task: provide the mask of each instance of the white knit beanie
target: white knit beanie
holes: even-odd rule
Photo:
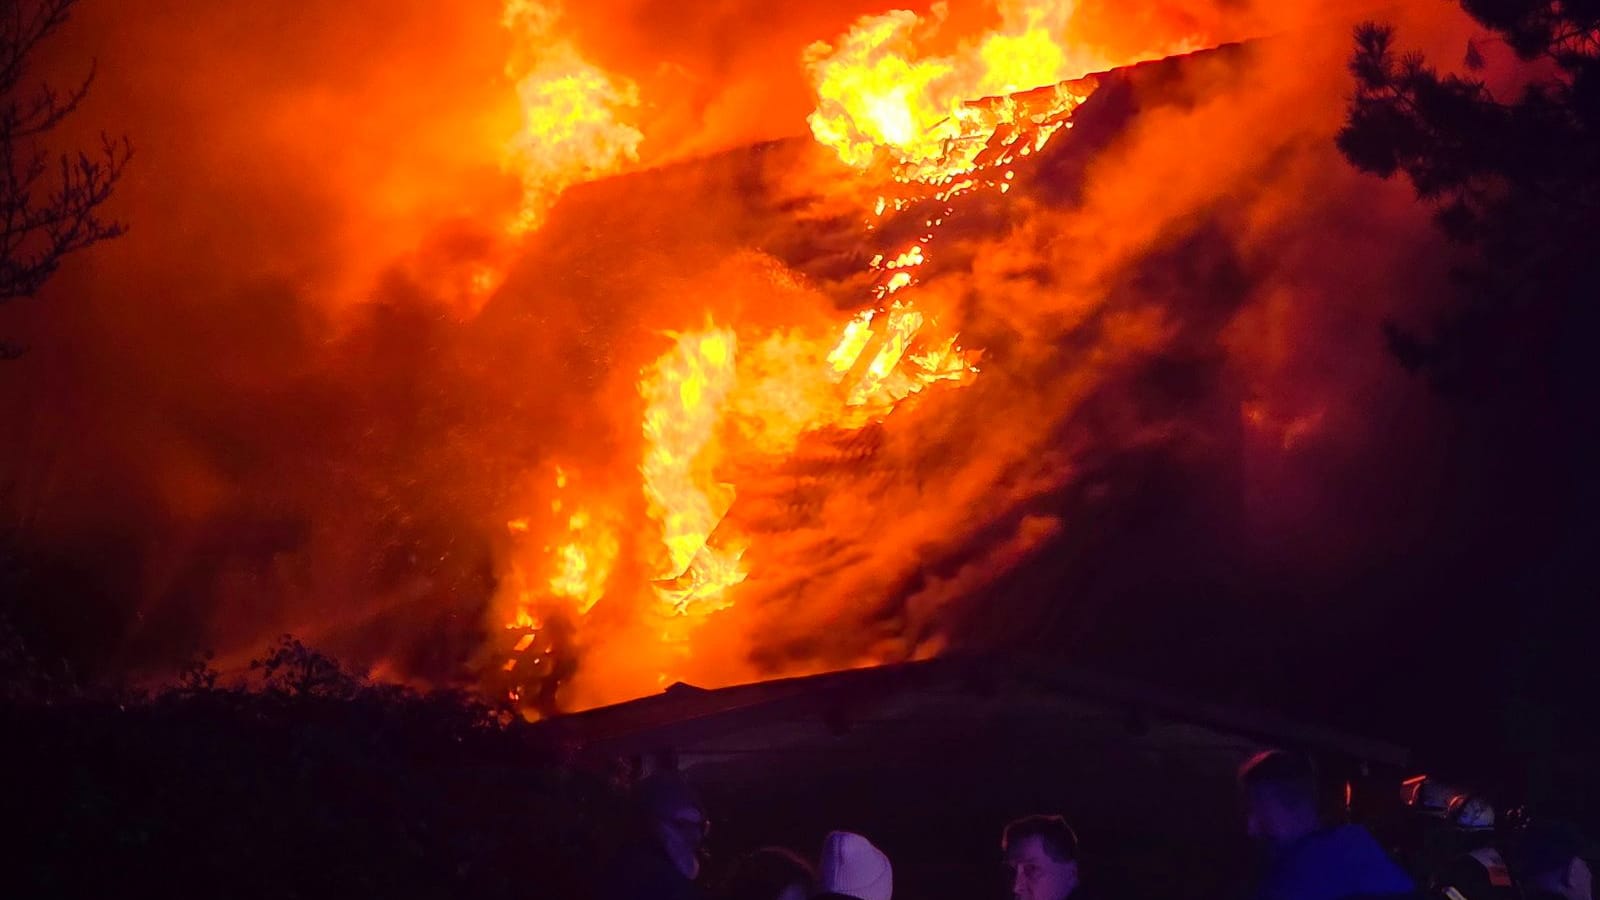
[[[824,840],[820,863],[820,877],[824,891],[842,894],[864,900],[892,900],[892,871],[889,859],[867,839],[860,835],[848,832],[832,832]]]

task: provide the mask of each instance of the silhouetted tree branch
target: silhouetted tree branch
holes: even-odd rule
[[[67,90],[27,81],[29,61],[39,45],[65,23],[79,0],[13,0],[0,6],[0,302],[36,293],[56,271],[65,256],[124,233],[124,223],[101,216],[101,207],[110,197],[133,154],[130,140],[102,134],[98,148],[54,155],[39,142],[77,109],[91,89],[97,70],[92,65],[83,79]]]
[[[1497,702],[1509,746],[1524,760],[1533,803],[1553,801],[1565,753],[1592,740],[1592,729],[1571,712],[1593,695],[1595,682],[1584,633],[1570,629],[1595,594],[1592,559],[1600,495],[1595,459],[1600,453],[1600,410],[1593,389],[1600,380],[1600,12],[1598,0],[1462,0],[1462,6],[1525,64],[1526,87],[1498,97],[1475,75],[1490,68],[1475,42],[1466,56],[1468,75],[1441,74],[1416,55],[1397,55],[1392,28],[1371,23],[1358,28],[1350,66],[1356,85],[1337,144],[1353,165],[1384,177],[1403,174],[1436,213],[1437,224],[1462,253],[1449,303],[1434,320],[1417,329],[1385,326],[1391,349],[1402,364],[1474,402],[1461,404],[1464,446],[1488,460],[1473,470],[1505,479],[1506,489],[1491,488],[1485,510],[1518,509],[1520,524],[1541,540],[1518,552],[1515,600],[1498,613],[1499,627],[1521,639],[1499,642],[1505,682]]]
[[[360,677],[347,671],[332,657],[308,647],[291,635],[283,635],[268,651],[264,657],[251,661],[250,668],[261,674],[263,690],[291,697],[321,697],[333,699],[349,699],[365,687]]]
[[[1549,74],[1534,78],[1515,98],[1497,98],[1477,77],[1439,73],[1418,54],[1397,54],[1392,27],[1370,23],[1358,27],[1350,69],[1357,83],[1337,145],[1355,166],[1385,178],[1404,173],[1420,198],[1434,206],[1440,230],[1465,251],[1468,262],[1459,269],[1457,298],[1426,336],[1390,326],[1391,346],[1403,362],[1451,386],[1494,380],[1507,370],[1553,353],[1552,340],[1570,342],[1569,330],[1588,331],[1600,255],[1600,5],[1591,0],[1463,0],[1463,7],[1526,62],[1541,64]],[[1466,53],[1469,73],[1485,66],[1476,43]]]

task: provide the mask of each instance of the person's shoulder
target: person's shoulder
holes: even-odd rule
[[[1333,852],[1352,857],[1390,861],[1387,853],[1369,830],[1365,826],[1354,824],[1344,824],[1325,829],[1316,833],[1312,839],[1320,844],[1320,848],[1326,852]]]
[[[1315,833],[1324,839],[1349,844],[1370,844],[1377,847],[1376,837],[1363,825],[1346,823],[1327,827]]]
[[[1368,829],[1361,825],[1347,824],[1330,829],[1330,839],[1353,861],[1365,862],[1373,866],[1401,874],[1402,871],[1399,866]],[[1408,885],[1412,882],[1408,875],[1403,878]]]
[[[1351,897],[1399,897],[1415,895],[1416,885],[1387,854],[1367,830],[1359,826],[1346,825],[1322,830],[1309,835],[1284,855],[1273,868],[1259,895],[1266,900],[1334,900]]]
[[[1287,848],[1279,859],[1280,864],[1293,868],[1305,865],[1313,865],[1332,860],[1347,862],[1351,859],[1366,856],[1374,852],[1381,853],[1381,849],[1368,830],[1357,825],[1339,825],[1314,831]]]

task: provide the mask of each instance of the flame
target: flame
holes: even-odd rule
[[[521,110],[521,127],[508,147],[509,163],[519,170],[523,186],[522,207],[510,230],[519,234],[537,228],[559,195],[572,185],[616,173],[637,161],[642,132],[624,119],[629,110],[639,105],[637,85],[589,63],[571,41],[556,34],[560,8],[537,0],[506,0],[502,22],[512,33],[518,49],[505,72],[515,83]]]
[[[647,405],[643,423],[645,451],[640,467],[649,515],[658,524],[665,557],[655,590],[669,616],[701,615],[722,607],[724,590],[744,580],[745,573],[738,563],[739,551],[713,547],[707,542],[735,499],[734,487],[716,480],[716,467],[722,455],[718,432],[726,397],[735,384],[735,332],[712,326],[701,332],[675,335],[675,346],[648,368],[638,388]]]
[[[853,317],[831,341],[795,332],[769,334],[739,360],[734,330],[712,326],[700,332],[674,335],[675,346],[648,368],[638,388],[646,404],[643,426],[645,450],[640,469],[650,517],[658,524],[665,562],[652,586],[663,616],[699,618],[730,606],[729,591],[750,574],[742,562],[748,539],[723,524],[737,497],[736,487],[719,479],[719,467],[732,460],[743,464],[792,454],[804,435],[824,427],[859,428],[886,414],[900,401],[936,381],[961,380],[972,372],[952,335],[934,341],[912,360],[906,353],[931,322],[924,314],[898,302],[875,325],[872,311]],[[674,639],[683,639],[683,629],[674,629]]]
[[[521,655],[533,647],[552,613],[560,612],[580,619],[588,615],[606,592],[621,550],[617,529],[582,505],[566,516],[560,516],[569,504],[561,497],[573,479],[566,469],[557,467],[553,483],[556,495],[549,502],[551,513],[564,521],[566,539],[557,546],[544,546],[542,553],[521,555],[505,576],[505,592],[512,598],[504,629],[521,633],[502,668],[506,673],[517,670]],[[506,521],[507,532],[520,542],[529,539],[536,526],[530,517],[522,516]],[[543,662],[537,654],[532,662]]]
[[[1117,60],[1093,47],[1065,42],[1076,4],[1054,0],[1000,0],[1000,26],[975,40],[963,41],[951,55],[926,55],[920,47],[937,33],[945,18],[944,4],[935,4],[928,20],[904,9],[862,18],[835,43],[816,42],[805,51],[804,62],[819,104],[808,120],[814,137],[850,166],[864,170],[886,156],[912,178],[929,182],[968,171],[996,131],[1023,122],[1043,127],[1040,145],[1095,86],[1069,84],[1089,73],[1199,47],[1192,39],[1151,48],[1147,54]],[[1001,98],[1047,86],[1056,87],[1028,102],[983,102],[985,98]]]
[[[924,23],[913,11],[897,10],[863,19],[835,45],[817,41],[807,49],[803,59],[820,102],[817,110],[808,119],[815,139],[833,148],[846,164],[865,169],[877,156],[880,147],[895,147],[904,158],[932,158],[940,155],[941,137],[929,135],[929,128],[943,117],[950,98],[945,87],[954,71],[954,61],[941,58],[917,59],[915,33]]]
[[[858,429],[889,414],[901,400],[937,382],[965,382],[977,372],[952,333],[943,332],[931,316],[898,301],[885,310],[864,310],[830,333],[780,330],[742,344],[736,330],[711,323],[701,330],[669,334],[671,347],[642,371],[637,387],[643,405],[639,486],[655,541],[639,551],[650,580],[634,587],[614,583],[620,547],[617,530],[598,523],[619,518],[614,506],[595,516],[601,500],[584,494],[567,469],[557,468],[551,513],[564,516],[566,538],[511,569],[504,588],[513,597],[505,629],[522,633],[503,669],[519,673],[518,655],[534,647],[550,611],[564,598],[569,618],[580,621],[608,595],[638,590],[645,603],[623,604],[644,632],[631,632],[624,642],[649,641],[635,654],[656,664],[655,682],[665,684],[695,651],[695,631],[709,616],[733,606],[735,589],[751,575],[743,558],[751,540],[727,520],[738,494],[722,475],[788,457],[807,434],[824,428]],[[513,536],[530,535],[535,528],[526,516],[506,523]],[[547,570],[546,591],[536,590],[528,569]],[[577,499],[565,498],[572,489],[580,489]]]
[[[568,519],[568,526],[572,539],[555,550],[556,570],[549,578],[550,589],[555,595],[576,601],[576,610],[579,615],[586,615],[602,597],[619,551],[619,544],[615,531],[595,526],[587,510],[579,510]]]

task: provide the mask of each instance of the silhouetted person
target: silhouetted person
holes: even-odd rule
[[[661,773],[642,780],[634,790],[634,831],[628,843],[613,862],[601,895],[604,900],[702,900],[704,893],[696,883],[701,867],[701,857],[709,825],[703,806],[689,786],[676,773]]]
[[[1430,876],[1430,893],[1451,900],[1520,900],[1520,896],[1504,857],[1496,845],[1494,809],[1486,800],[1471,794],[1461,793],[1450,800],[1445,811],[1444,827],[1451,857]]]
[[[1581,855],[1584,847],[1580,836],[1570,827],[1557,823],[1535,823],[1529,827],[1520,840],[1515,858],[1515,870],[1524,891],[1525,900],[1593,900],[1592,871]]]
[[[1012,871],[1012,893],[1016,900],[1065,900],[1077,891],[1079,883],[1077,836],[1061,816],[1034,815],[1019,819],[1006,826],[1002,838],[1002,848],[1007,866]]]
[[[1401,796],[1407,812],[1402,820],[1404,831],[1399,842],[1409,870],[1419,882],[1436,882],[1439,874],[1444,872],[1464,853],[1459,832],[1446,817],[1451,800],[1462,793],[1461,789],[1423,774],[1402,783]]]
[[[819,878],[824,898],[852,898],[856,900],[891,900],[893,887],[892,868],[887,856],[863,836],[849,832],[836,831],[829,834],[824,841],[818,869]]]
[[[1357,825],[1323,828],[1320,816],[1315,769],[1306,757],[1272,749],[1257,755],[1241,766],[1238,780],[1246,808],[1249,835],[1263,846],[1267,859],[1253,896],[1258,900],[1344,900],[1348,898],[1400,897],[1415,895],[1414,882],[1387,855],[1368,831]]]
[[[816,873],[806,860],[786,848],[770,847],[757,850],[744,857],[735,865],[718,894],[719,900],[810,900],[816,888]]]

